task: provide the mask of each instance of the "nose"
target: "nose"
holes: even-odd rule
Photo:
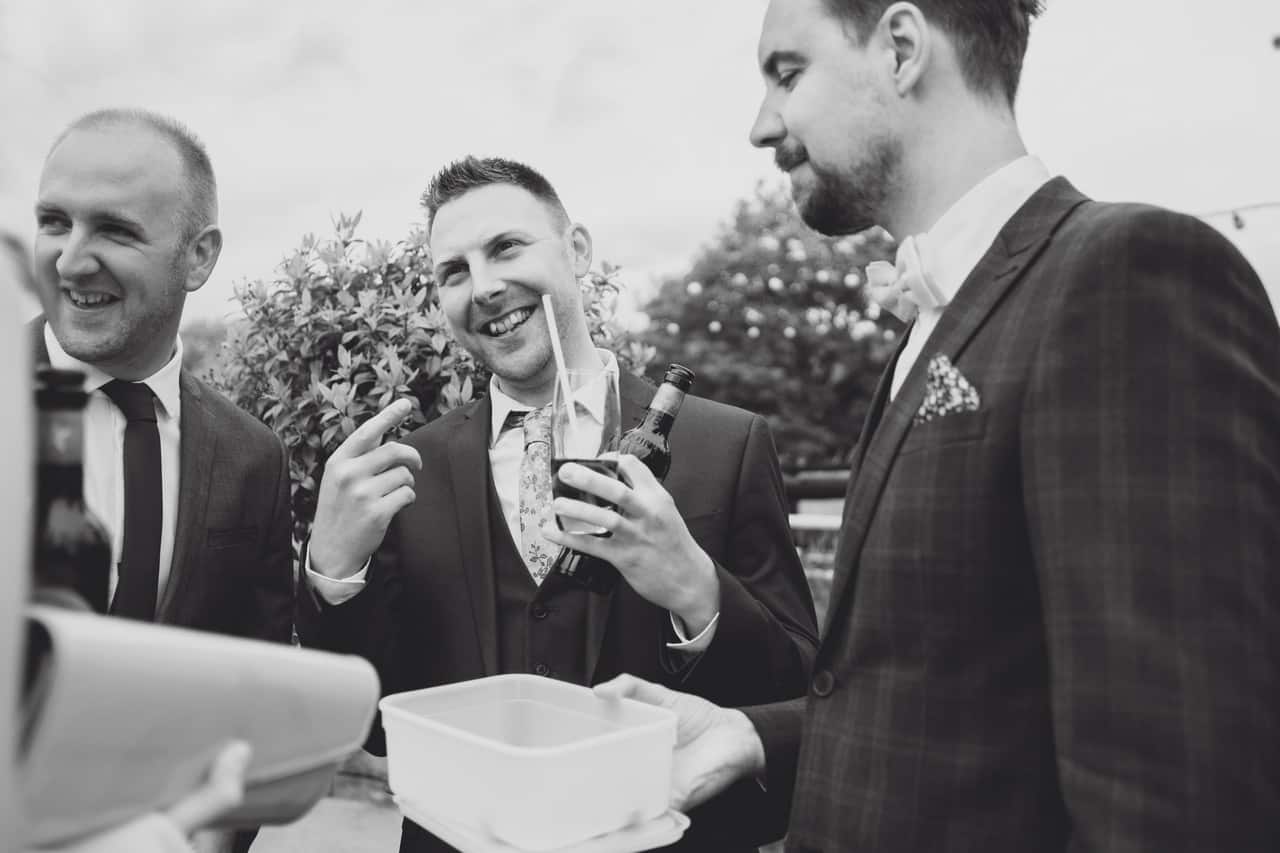
[[[100,271],[100,263],[88,244],[87,234],[79,229],[73,228],[57,251],[55,267],[60,278],[69,281],[76,281],[90,276]]]
[[[472,263],[471,269],[472,285],[472,300],[474,304],[481,305],[493,301],[505,291],[507,284],[503,277],[487,263]]]
[[[750,130],[749,138],[752,145],[759,148],[770,147],[777,147],[785,135],[785,129],[780,116],[767,96],[762,102],[755,120]]]

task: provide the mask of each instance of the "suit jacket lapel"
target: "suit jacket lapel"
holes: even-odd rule
[[[491,471],[488,453],[491,412],[491,403],[487,396],[468,408],[465,414],[467,421],[449,438],[449,466],[455,501],[454,509],[457,535],[463,562],[461,569],[468,585],[485,675],[499,674],[496,585],[492,548],[489,540],[490,514],[488,494]]]
[[[204,541],[212,464],[216,450],[217,438],[198,383],[184,370],[180,375],[180,450],[178,504],[172,560],[167,581],[157,608],[157,622],[171,622],[175,616],[184,590],[190,584],[192,574],[197,570],[199,551]]]
[[[929,361],[937,355],[945,355],[954,363],[982,323],[1045,246],[1060,222],[1078,205],[1088,200],[1062,178],[1055,178],[1037,191],[1003,228],[993,244],[961,286],[913,364],[896,397],[886,407],[880,424],[871,436],[847,496],[841,542],[838,550],[831,613],[850,611],[836,606],[844,592],[853,588],[857,572],[857,561],[897,452],[924,398]]]
[[[592,683],[607,627],[609,613],[616,591],[605,594],[588,594],[586,621],[586,642],[585,671],[588,684]],[[652,397],[654,389],[649,384],[621,369],[619,380],[619,390],[621,419],[620,430],[624,433],[639,423]]]

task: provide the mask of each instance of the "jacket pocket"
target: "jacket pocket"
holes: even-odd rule
[[[913,424],[905,438],[898,455],[903,456],[914,452],[976,441],[984,437],[987,426],[987,411],[981,410],[973,412],[960,412],[944,416],[922,424]]]

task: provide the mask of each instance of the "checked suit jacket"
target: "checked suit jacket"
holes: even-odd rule
[[[715,562],[721,588],[721,609],[714,640],[705,652],[675,667],[665,643],[673,639],[668,613],[641,598],[623,580],[609,596],[588,595],[585,638],[587,683],[600,683],[624,671],[732,706],[803,696],[818,638],[812,601],[790,532],[780,470],[764,419],[738,409],[689,395],[670,434],[673,464],[665,484],[693,537]],[[416,476],[416,501],[395,516],[370,568],[367,588],[340,606],[323,605],[310,595],[299,595],[298,632],[304,645],[364,655],[378,669],[384,694],[477,678],[500,673],[496,582],[490,532],[489,401],[487,397],[443,415],[403,440],[420,452],[424,467]],[[728,851],[752,847],[782,833],[750,821],[754,781],[696,813],[681,850]],[[651,385],[624,372],[619,379],[623,430],[639,422],[654,392]],[[439,850],[410,825],[406,828],[401,850]],[[385,748],[377,721],[366,748],[379,755]]]
[[[268,428],[184,369],[179,376],[181,401],[179,493],[173,556],[168,580],[157,604],[156,622],[261,640],[289,642],[293,633],[294,583],[287,457],[279,438]],[[28,325],[36,363],[49,362],[43,336],[43,318]]]
[[[748,711],[766,746],[768,788],[790,812],[789,851],[997,851],[1280,850],[1280,330],[1259,280],[1237,251],[1218,233],[1193,218],[1146,206],[1094,203],[1060,177],[1043,186],[1011,219],[949,305],[894,400],[887,400],[892,364],[883,378],[854,460],[829,614],[807,699]],[[944,355],[980,394],[978,408],[917,422],[932,359]]]

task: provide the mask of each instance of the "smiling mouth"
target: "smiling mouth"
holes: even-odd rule
[[[494,320],[481,324],[479,331],[484,334],[493,337],[501,337],[509,334],[521,326],[533,316],[534,308],[525,307],[514,310]]]
[[[69,290],[63,290],[70,303],[77,308],[86,309],[100,308],[118,302],[119,298],[110,294],[94,292],[80,292]]]

